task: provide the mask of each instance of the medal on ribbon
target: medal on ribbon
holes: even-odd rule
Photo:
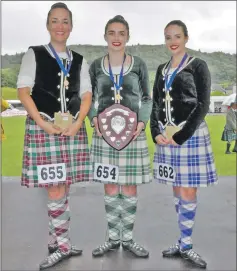
[[[186,52],[178,66],[171,75],[170,77],[170,79],[168,74],[170,70],[172,62],[172,57],[168,66],[167,71],[165,75],[165,93],[166,91],[165,100],[165,106],[166,118],[168,122],[168,125],[166,125],[165,130],[165,134],[168,139],[171,139],[175,133],[179,131],[181,128],[173,123],[170,113],[170,107],[171,107],[170,103],[172,99],[170,96],[169,91],[170,93],[172,83],[173,83],[175,77],[179,70],[183,65],[188,56],[188,55]]]
[[[119,77],[119,82],[115,82],[110,63],[108,54],[109,70],[110,78],[114,85],[114,87],[110,89],[114,90],[114,96],[115,104],[106,109],[101,113],[99,114],[98,119],[98,126],[103,138],[110,146],[119,151],[126,147],[133,139],[133,135],[136,129],[137,125],[137,114],[126,107],[120,104],[120,102],[122,99],[120,92],[122,90],[123,76],[123,71],[124,63],[126,58],[126,54],[124,57]]]
[[[70,54],[68,48],[66,48],[66,52],[68,56],[69,64],[69,65],[66,69],[64,66],[57,53],[51,44],[49,44],[49,48],[50,48],[57,62],[60,67],[62,72],[63,72],[65,77],[64,82],[64,87],[67,88],[68,88],[69,84],[69,81],[67,79],[67,74],[68,76],[72,63],[72,59],[71,61]]]
[[[54,115],[54,124],[63,129],[66,128],[67,128],[72,124],[73,118],[70,112],[55,112]],[[69,62],[69,64],[67,68],[63,65],[63,63],[59,57],[57,53],[51,44],[49,44],[49,48],[50,48],[57,62],[63,73],[65,78],[64,81],[64,88],[66,88],[67,89],[69,85],[69,81],[67,79],[71,66],[72,62],[70,56],[70,54],[67,48],[66,47],[66,52],[68,56]]]

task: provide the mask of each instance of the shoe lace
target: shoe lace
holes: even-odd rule
[[[58,250],[56,251],[47,257],[47,261],[50,262],[55,262],[56,261],[62,256],[60,251]]]
[[[180,248],[178,244],[173,244],[175,245],[172,245],[168,248],[172,250],[173,249],[179,249]]]
[[[136,250],[141,250],[141,251],[145,249],[140,245],[133,241],[132,244],[132,248],[134,248]]]
[[[111,243],[107,241],[106,242],[98,247],[98,249],[102,250],[103,251],[104,251],[110,248],[111,247]]]
[[[193,250],[191,249],[187,251],[187,256],[188,254],[191,258],[195,259],[200,258],[200,255]]]

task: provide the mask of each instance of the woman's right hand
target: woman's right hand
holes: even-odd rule
[[[163,134],[159,134],[159,135],[155,137],[155,141],[158,143],[156,144],[165,145],[169,144],[169,140],[162,135]]]
[[[60,134],[62,131],[62,129],[56,125],[43,120],[42,123],[41,122],[39,126],[47,133],[51,135],[56,134]]]
[[[99,130],[98,123],[98,119],[99,118],[95,117],[94,116],[93,121],[97,135],[100,137],[102,137],[102,135]]]

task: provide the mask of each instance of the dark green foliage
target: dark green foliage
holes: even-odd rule
[[[193,56],[198,57],[206,61],[210,70],[212,78],[212,83],[216,83],[219,84],[224,81],[229,82],[230,86],[236,83],[236,54],[231,54],[220,52],[208,53],[188,49],[188,53]],[[137,45],[127,46],[127,52],[140,57],[146,62],[149,71],[151,76],[150,80],[152,86],[157,66],[169,60],[170,56],[169,52],[164,45],[141,45]],[[24,53],[12,55],[5,55],[1,57],[2,63],[2,69],[6,69],[8,69],[3,72],[2,70],[2,86],[15,87],[16,81],[17,76],[22,57]],[[83,55],[90,65],[93,60],[105,54],[107,50],[107,46],[81,45],[71,45],[70,48],[78,52]]]

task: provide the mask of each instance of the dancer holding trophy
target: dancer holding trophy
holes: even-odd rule
[[[180,238],[177,243],[162,253],[164,257],[180,256],[192,262],[194,265],[205,268],[207,263],[192,248],[193,246],[191,237],[194,223],[197,205],[197,187],[206,187],[217,182],[217,177],[208,128],[204,119],[208,111],[210,100],[211,80],[209,71],[206,63],[202,60],[188,55],[185,46],[188,40],[188,32],[185,24],[178,20],[170,22],[165,28],[164,32],[166,45],[172,55],[171,60],[166,63],[160,65],[157,70],[153,91],[153,105],[150,124],[153,141],[156,143],[156,150],[154,156],[154,179],[161,183],[172,185],[174,195],[176,211],[178,215],[178,221],[180,232]]]
[[[48,268],[71,256],[77,256],[82,254],[82,250],[72,245],[70,240],[69,231],[70,212],[69,207],[69,186],[74,183],[84,181],[89,181],[91,173],[87,135],[84,120],[91,106],[92,93],[89,72],[89,66],[81,55],[67,48],[66,43],[72,29],[72,13],[64,3],[56,3],[51,8],[48,14],[46,25],[50,35],[50,41],[48,45],[30,47],[23,57],[17,84],[19,98],[27,111],[26,126],[24,144],[23,167],[21,185],[28,187],[46,187],[48,194],[49,238],[48,245],[49,256],[40,264],[40,269]]]
[[[105,32],[104,37],[108,45],[108,54],[95,60],[91,65],[90,71],[93,95],[92,101],[92,106],[89,113],[91,124],[95,127],[92,140],[91,151],[91,155],[94,171],[94,181],[103,183],[105,192],[104,198],[107,222],[108,222],[108,240],[97,248],[92,251],[93,256],[101,256],[111,250],[118,249],[121,243],[123,248],[138,257],[148,257],[149,253],[145,248],[135,242],[133,238],[133,231],[137,207],[137,185],[151,182],[150,161],[146,139],[145,128],[150,116],[152,106],[152,102],[149,87],[148,71],[145,63],[138,57],[133,56],[125,52],[126,44],[129,39],[129,25],[122,16],[118,15],[108,21],[105,27]]]

